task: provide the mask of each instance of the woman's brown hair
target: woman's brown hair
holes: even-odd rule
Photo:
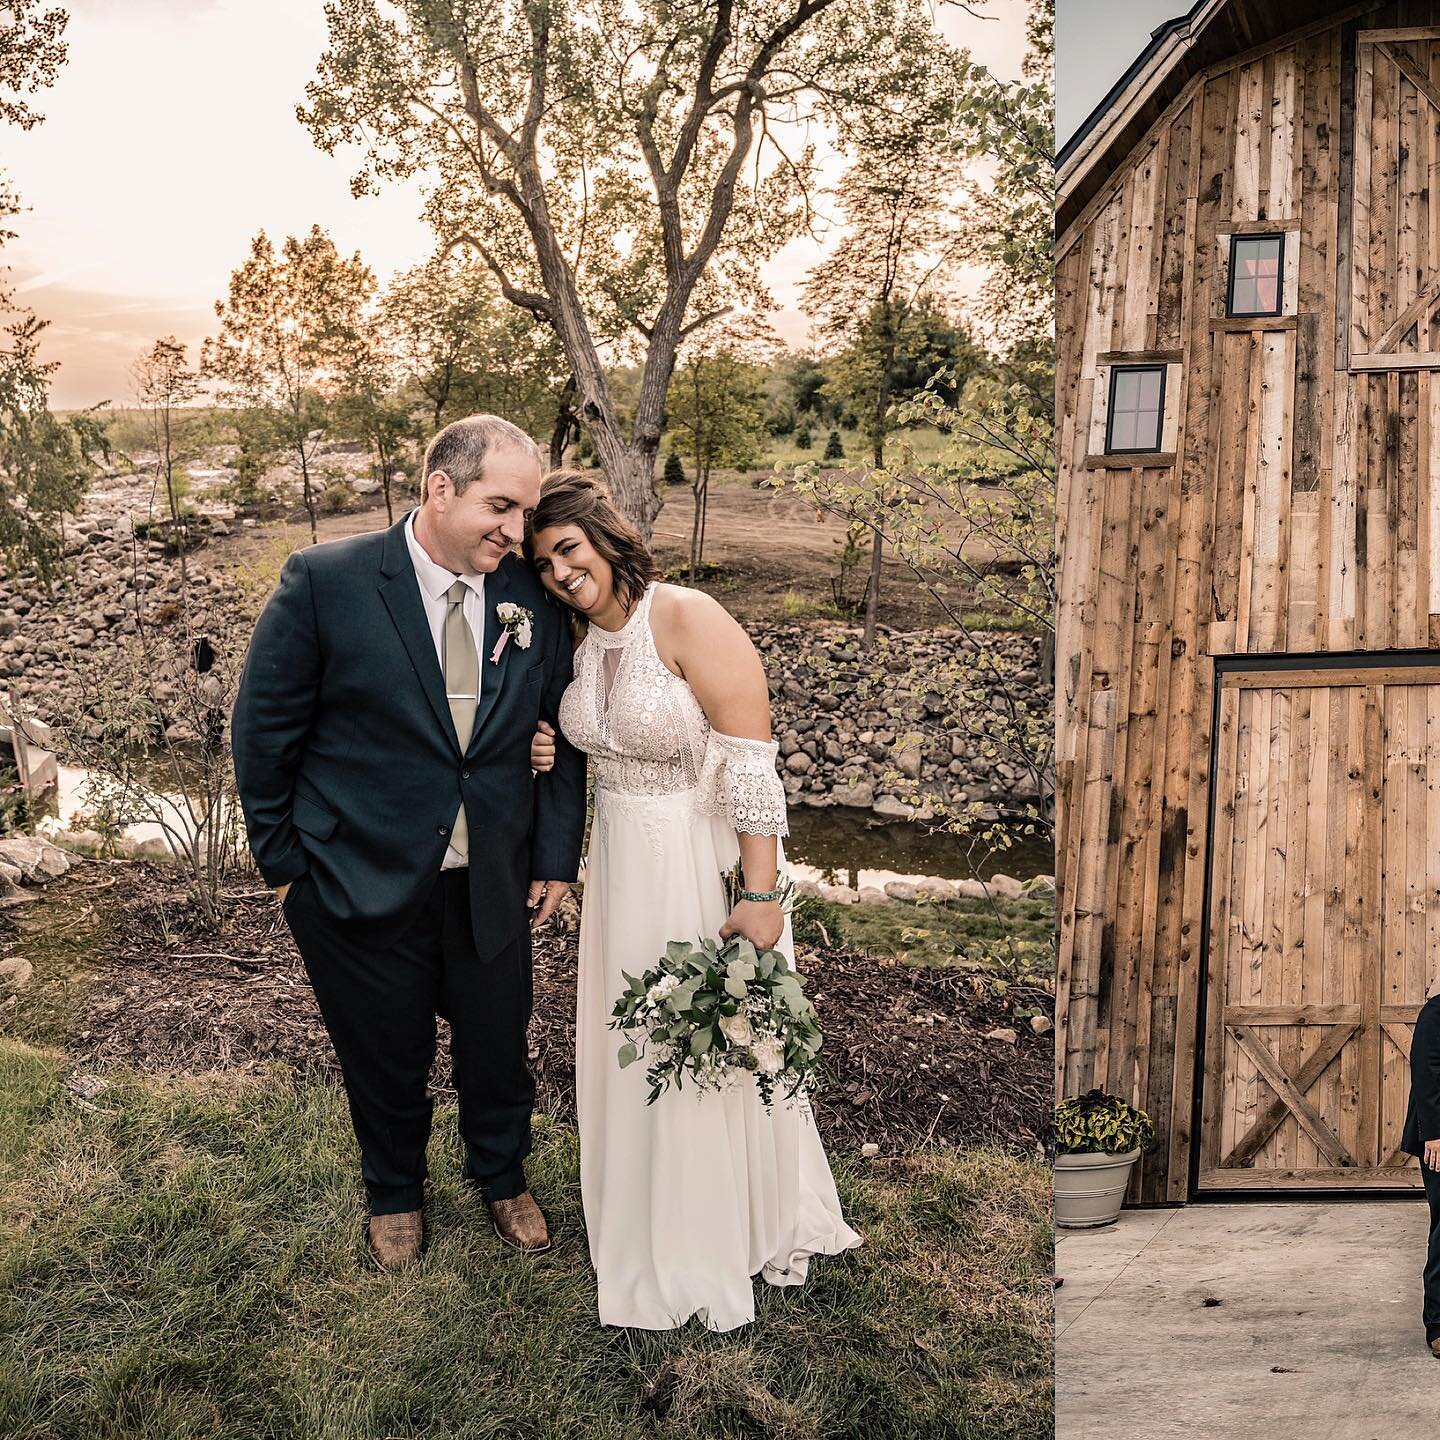
[[[628,614],[650,583],[660,578],[660,569],[633,525],[616,506],[602,482],[578,470],[563,468],[552,471],[542,482],[539,502],[529,521],[523,547],[526,560],[534,565],[534,536],[545,529],[570,524],[580,529],[594,550],[610,564],[615,592]]]

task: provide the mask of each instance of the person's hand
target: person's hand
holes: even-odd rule
[[[546,722],[540,719],[530,747],[530,767],[541,774],[547,772],[554,768],[556,751],[555,730]]]
[[[764,902],[742,900],[737,903],[720,931],[721,940],[727,940],[737,934],[749,940],[758,950],[774,948],[783,932],[785,918],[781,902],[777,900]]]
[[[286,896],[293,882],[288,882],[275,888],[275,892],[278,902],[283,905]]]
[[[530,923],[532,929],[538,928],[552,915],[565,895],[571,888],[569,883],[556,880],[533,880],[530,885],[528,894],[527,905],[533,912]]]
[[[1440,1171],[1440,1139],[1424,1141],[1423,1165],[1432,1170]]]

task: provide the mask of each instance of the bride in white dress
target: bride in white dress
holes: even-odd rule
[[[602,1324],[668,1330],[698,1315],[710,1330],[725,1331],[754,1320],[753,1275],[775,1285],[803,1284],[811,1256],[835,1254],[863,1243],[846,1222],[807,1098],[777,1099],[768,1113],[751,1082],[728,1092],[667,1091],[650,1106],[643,1063],[620,1069],[616,1056],[623,1037],[607,1028],[626,971],[638,975],[663,955],[667,941],[739,934],[794,958],[790,926],[777,898],[781,836],[788,833],[763,667],[744,630],[704,593],[656,582],[654,563],[636,533],[592,478],[563,470],[546,479],[525,548],[546,587],[582,616],[587,626],[558,715],[564,738],[590,755],[596,789],[579,936],[576,1066],[582,1197]],[[727,914],[722,876],[741,857],[746,896]]]

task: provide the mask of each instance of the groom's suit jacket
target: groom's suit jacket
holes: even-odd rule
[[[1411,1049],[1411,1083],[1407,1114],[1402,1133],[1400,1148],[1410,1155],[1422,1155],[1425,1140],[1440,1139],[1440,994],[1428,1000],[1420,1011],[1412,1034]]]
[[[232,742],[237,781],[251,849],[265,882],[277,887],[308,873],[319,905],[341,925],[357,927],[380,943],[403,928],[439,873],[458,808],[465,805],[469,836],[469,877],[476,948],[485,959],[515,940],[527,925],[526,893],[531,879],[574,880],[578,870],[586,810],[584,757],[557,734],[556,764],[546,775],[531,775],[529,745],[539,717],[557,729],[558,703],[572,673],[569,627],[524,561],[508,554],[485,580],[481,690],[471,738],[462,754],[448,707],[443,677],[401,520],[387,530],[309,547],[290,556],[255,628],[233,711]],[[489,659],[501,632],[495,608],[508,600],[533,616],[531,646],[522,650],[512,634],[496,665]]]

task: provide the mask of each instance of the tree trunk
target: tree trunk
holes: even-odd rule
[[[878,611],[878,602],[884,541],[881,534],[878,530],[873,533],[870,575],[867,591],[862,644],[865,648],[871,647],[875,639]]]
[[[316,512],[308,467],[308,459],[303,441],[297,449],[302,473],[302,489],[304,504],[309,518],[312,540],[312,544],[318,543],[318,528]]]
[[[559,468],[564,465],[565,454],[572,440],[579,432],[578,418],[574,409],[576,390],[575,378],[573,372],[565,384],[558,400],[558,408],[550,442],[550,463],[552,468]]]

